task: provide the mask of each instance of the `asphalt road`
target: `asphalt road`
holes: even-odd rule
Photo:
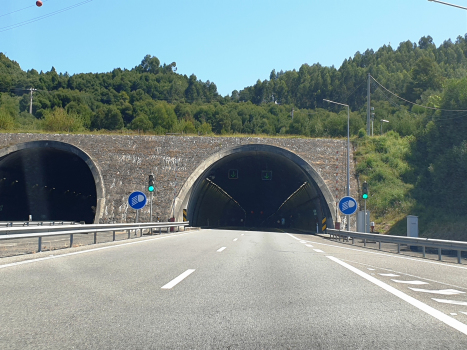
[[[467,349],[467,266],[408,257],[340,244],[315,236],[283,233],[240,231],[202,230],[67,250],[33,259],[20,261],[9,258],[0,259],[0,349]]]

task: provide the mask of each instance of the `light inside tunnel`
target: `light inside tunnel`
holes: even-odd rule
[[[0,221],[27,221],[32,214],[32,221],[70,221],[90,223],[94,222],[97,199],[95,182],[91,171],[83,159],[70,152],[49,147],[28,148],[17,151],[0,158]]]
[[[210,227],[288,228],[315,230],[317,223],[321,223],[322,218],[330,216],[329,208],[319,188],[309,174],[304,171],[301,167],[287,157],[269,152],[255,151],[247,151],[228,155],[212,165],[200,176],[193,189],[188,206],[189,221],[195,226]]]

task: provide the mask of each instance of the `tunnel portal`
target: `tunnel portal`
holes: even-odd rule
[[[193,226],[210,227],[291,228],[315,230],[318,222],[321,232],[321,220],[325,217],[331,218],[331,212],[321,191],[313,178],[296,163],[284,155],[263,151],[245,151],[228,155],[213,163],[198,179],[194,185],[187,208],[189,219]]]
[[[28,221],[30,214],[33,221],[70,221],[90,223],[94,222],[97,203],[96,186],[92,173],[86,162],[74,153],[50,147],[42,147],[40,148],[25,148],[8,154],[0,158],[0,221]]]

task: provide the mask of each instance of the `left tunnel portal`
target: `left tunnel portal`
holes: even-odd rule
[[[33,221],[69,221],[91,223],[96,222],[96,210],[98,206],[98,191],[92,171],[80,153],[84,153],[70,145],[53,142],[33,142],[0,156],[0,221],[27,221],[31,215]]]

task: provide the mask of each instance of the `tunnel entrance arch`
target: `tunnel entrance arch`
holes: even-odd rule
[[[185,183],[174,203],[174,215],[177,220],[182,220],[182,209],[187,208],[188,219],[193,226],[224,227],[273,227],[315,230],[317,222],[320,229],[322,219],[327,218],[327,227],[333,227],[336,208],[330,191],[322,178],[311,165],[294,153],[276,146],[253,144],[226,149],[213,155],[204,161],[192,174]]]
[[[99,223],[104,207],[104,188],[101,174],[97,166],[88,154],[73,145],[56,141],[42,140],[22,143],[0,150],[0,221],[27,221],[31,214],[33,221],[83,221],[87,223]]]

